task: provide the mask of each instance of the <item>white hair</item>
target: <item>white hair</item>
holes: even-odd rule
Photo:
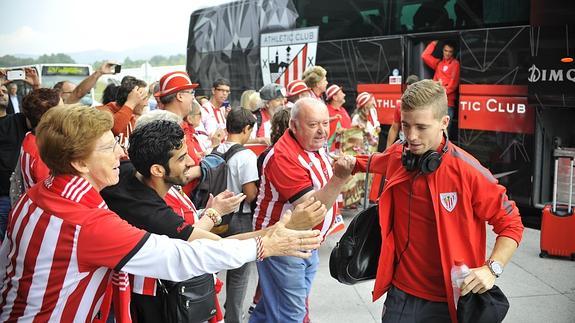
[[[157,120],[162,120],[174,122],[179,125],[180,125],[183,119],[176,114],[172,112],[165,110],[157,109],[146,113],[139,117],[136,123],[135,128],[136,129]]]

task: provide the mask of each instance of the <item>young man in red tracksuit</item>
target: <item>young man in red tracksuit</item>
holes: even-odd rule
[[[445,89],[437,81],[423,80],[410,86],[402,96],[401,117],[405,141],[393,144],[383,153],[372,158],[372,169],[386,178],[385,187],[379,201],[379,216],[382,238],[382,245],[373,296],[374,301],[387,292],[382,322],[395,322],[401,318],[401,322],[457,322],[457,318],[450,276],[450,270],[455,260],[462,260],[471,270],[461,287],[462,296],[470,292],[481,293],[492,288],[496,279],[517,248],[522,236],[523,228],[517,207],[513,201],[508,200],[505,188],[498,183],[491,173],[469,154],[450,142],[445,134],[449,121]],[[486,259],[486,222],[493,226],[493,230],[498,236],[490,256]],[[366,171],[368,156],[358,156],[356,160],[348,156],[355,171]]]
[[[432,55],[438,42],[435,40],[428,44],[421,56],[426,65],[434,70],[433,80],[441,82],[447,93],[448,105],[448,112],[452,123],[457,121],[455,112],[457,108],[456,103],[457,98],[460,74],[460,63],[455,57],[455,46],[452,42],[447,42],[443,45],[442,52],[442,60]],[[456,133],[456,132],[450,129],[450,134],[452,138]]]

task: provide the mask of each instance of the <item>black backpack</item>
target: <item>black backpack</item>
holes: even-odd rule
[[[232,146],[224,154],[217,152],[218,145],[212,151],[212,152],[203,158],[200,162],[202,173],[202,178],[200,183],[191,194],[191,199],[197,209],[201,209],[205,207],[209,198],[210,193],[214,196],[226,190],[227,186],[227,176],[228,172],[227,161],[238,152],[247,149],[240,144],[236,144]]]

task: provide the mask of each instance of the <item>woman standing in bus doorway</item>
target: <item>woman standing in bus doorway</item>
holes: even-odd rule
[[[328,83],[326,76],[327,72],[323,67],[319,66],[314,66],[307,69],[306,70],[303,75],[303,80],[311,91],[310,92],[315,98],[322,100],[325,104],[325,100],[323,94],[325,93]]]

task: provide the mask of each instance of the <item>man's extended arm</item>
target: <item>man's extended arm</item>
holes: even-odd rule
[[[440,59],[433,56],[432,54],[437,44],[437,41],[431,41],[433,42],[429,43],[423,52],[421,56],[422,59],[426,65],[427,65],[434,70],[435,70],[438,64],[441,60]]]
[[[524,227],[521,221],[519,211],[514,202],[508,199],[505,188],[497,182],[488,170],[479,165],[476,172],[470,172],[471,176],[466,179],[470,181],[470,194],[473,199],[473,211],[476,216],[486,221],[493,226],[493,230],[498,236],[495,245],[489,258],[500,262],[504,265],[508,263],[518,246],[521,240]],[[462,296],[470,292],[478,293],[482,293],[492,288],[496,278],[487,265],[483,265],[476,268],[471,268],[472,273],[465,279],[462,287]]]
[[[337,197],[341,192],[345,183],[349,180],[355,161],[351,156],[343,156],[334,163],[334,176],[332,176],[324,187],[320,190],[308,192],[294,202],[293,205],[296,206],[312,197],[317,201],[319,201],[329,209],[335,202]]]
[[[113,68],[116,64],[106,61],[108,62],[104,62],[100,68],[85,79],[79,84],[76,87],[64,103],[71,104],[79,102],[81,98],[89,92],[93,88],[100,77],[105,74],[113,74]]]

